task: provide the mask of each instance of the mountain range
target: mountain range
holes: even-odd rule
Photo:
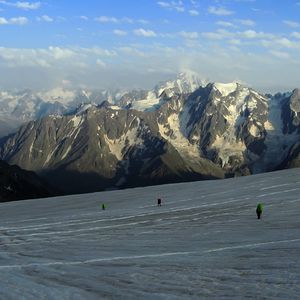
[[[0,91],[0,137],[14,132],[22,125],[30,121],[39,119],[49,115],[61,115],[73,113],[81,107],[81,108],[88,104],[98,105],[107,100],[110,104],[117,103],[122,107],[128,106],[135,104],[140,106],[149,105],[150,100],[157,102],[162,91],[168,90],[177,93],[187,93],[192,92],[204,83],[195,73],[180,73],[175,79],[160,83],[151,90],[129,90],[131,91],[116,89],[107,90],[105,89],[77,89],[57,87],[51,90],[41,91],[24,90],[20,91]]]
[[[64,107],[35,120],[36,115],[30,116],[33,120],[23,125],[17,132],[1,139],[0,158],[11,164],[16,164],[24,169],[34,171],[64,192],[73,193],[97,191],[105,189],[128,187],[161,183],[220,178],[258,173],[296,166],[300,166],[300,131],[300,91],[296,89],[288,93],[279,93],[273,96],[262,94],[253,89],[235,82],[227,84],[217,83],[205,83],[195,76],[180,75],[176,80],[162,83],[149,91],[118,92],[110,97],[88,99],[78,98],[62,103],[51,103],[57,107]]]

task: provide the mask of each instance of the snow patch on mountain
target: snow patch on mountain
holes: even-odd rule
[[[280,101],[276,101],[274,98],[269,99],[268,112],[268,120],[265,124],[265,129],[267,133],[265,141],[266,149],[264,153],[264,162],[268,169],[276,166],[277,162],[284,158],[290,146],[297,141],[299,137],[296,133],[290,134],[283,134],[283,121],[281,117],[281,108]]]
[[[137,110],[142,111],[148,110],[152,108],[159,103],[160,99],[161,98],[157,98],[155,93],[153,91],[149,91],[151,92],[148,92],[147,97],[146,99],[142,99],[137,101],[134,101],[132,104],[132,108]]]
[[[83,121],[83,117],[80,115],[75,115],[71,120],[70,118],[70,122],[74,123],[73,124],[73,127],[76,128],[80,126]]]
[[[232,83],[214,83],[214,87],[221,93],[224,98],[236,90],[238,86],[238,83],[234,82]]]
[[[121,108],[119,106],[115,105],[111,105],[109,108],[113,110],[121,110]],[[116,112],[116,114],[117,114],[117,113]]]
[[[76,114],[80,114],[86,111],[92,107],[95,107],[95,104],[91,103],[85,103],[81,105],[80,105],[76,112]]]
[[[238,141],[229,134],[225,134],[222,136],[217,135],[215,140],[212,146],[218,149],[218,156],[221,158],[222,162],[222,167],[229,163],[230,158],[234,156],[234,157],[238,157],[242,159],[243,155],[243,153],[246,149],[245,145],[242,141]]]
[[[230,158],[234,157],[238,158],[242,160],[244,151],[247,149],[245,144],[242,140],[238,140],[236,136],[236,127],[239,123],[244,110],[247,108],[252,109],[256,107],[256,102],[252,100],[252,104],[246,101],[251,91],[247,88],[241,88],[238,92],[236,97],[229,97],[229,103],[227,107],[228,114],[224,115],[227,121],[228,127],[223,135],[217,135],[215,140],[212,145],[213,148],[217,149],[219,158],[222,160],[222,167],[229,163]],[[218,87],[222,90],[222,94],[227,96],[237,89],[237,83]],[[255,136],[258,136],[258,128],[253,124],[250,129],[250,133]]]
[[[195,145],[191,144],[187,138],[184,135],[181,130],[180,118],[179,117],[177,113],[170,115],[168,118],[167,123],[163,124],[162,124],[158,122],[159,130],[160,135],[176,148],[180,154],[183,154],[188,156],[194,159],[199,159],[200,155],[198,147],[195,143]]]
[[[133,147],[143,147],[143,143],[144,143],[143,139],[139,136],[139,132],[140,122],[139,118],[136,118],[137,122],[137,126],[132,128],[128,129],[123,135],[116,139],[110,139],[107,134],[104,134],[104,139],[110,150],[111,154],[112,154],[116,157],[118,161],[121,161],[123,158],[128,146]]]
[[[190,71],[186,71],[179,74],[177,76],[174,80],[171,80],[164,82],[157,86],[155,90],[157,91],[157,96],[160,96],[164,91],[168,91],[168,95],[171,97],[175,95],[176,93],[185,94],[194,92],[195,90],[204,85],[204,81],[199,77],[199,75],[194,72]]]
[[[260,135],[260,131],[258,127],[253,124],[252,124],[249,130],[250,134],[255,137],[259,137]]]

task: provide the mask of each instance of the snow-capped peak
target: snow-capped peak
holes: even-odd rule
[[[222,94],[222,96],[226,97],[227,96],[236,90],[238,86],[238,84],[237,82],[233,82],[231,83],[214,83],[214,87]]]
[[[157,86],[156,86],[155,90],[157,91],[157,95],[159,96],[166,90],[170,90],[174,93],[191,93],[195,91],[199,87],[204,85],[204,80],[200,79],[199,75],[193,72],[189,71],[190,72],[183,72],[178,74],[175,79],[163,82]]]
[[[94,107],[97,105],[93,103],[83,103],[77,108],[76,113],[78,115],[84,112],[89,109],[89,108]]]

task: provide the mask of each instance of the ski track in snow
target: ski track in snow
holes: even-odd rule
[[[40,200],[33,200],[2,204],[0,211],[0,269],[4,271],[0,281],[0,298],[17,298],[21,294],[26,299],[38,298],[53,299],[53,292],[56,298],[72,298],[73,279],[76,281],[78,299],[120,298],[131,299],[153,299],[154,291],[147,293],[144,289],[150,282],[160,290],[163,295],[157,299],[192,299],[223,298],[229,293],[231,299],[240,299],[247,295],[251,298],[295,299],[300,285],[298,255],[300,249],[299,218],[300,199],[298,195],[300,178],[299,170],[294,169],[286,171],[226,180],[160,186],[145,188],[84,195],[85,203],[80,195]],[[265,283],[261,277],[240,277],[236,274],[242,269],[268,275]],[[263,202],[265,208],[262,220],[256,220],[255,209],[258,202]],[[178,294],[178,282],[182,282],[188,289],[195,291],[194,298],[189,294]],[[230,291],[241,282],[247,292],[243,293],[243,289],[232,295]],[[100,211],[101,199],[107,199],[108,207],[107,211]],[[226,276],[231,279],[223,286],[218,276]],[[257,284],[266,288],[263,295],[257,294]],[[156,207],[157,196],[163,199],[162,207]],[[130,286],[120,284],[125,279],[134,281]],[[6,290],[7,282],[19,289]],[[283,271],[283,264],[287,266],[288,278]],[[207,297],[203,295],[203,288],[208,292]],[[289,284],[290,289],[284,289],[285,284]],[[203,282],[203,275],[210,280]],[[152,281],[153,276],[158,276],[157,280]],[[199,282],[205,285],[199,289]],[[277,281],[285,283],[278,286]],[[102,294],[102,289],[109,292]],[[276,290],[277,295],[271,294]]]
[[[88,260],[80,261],[64,261],[66,262],[57,261],[45,263],[20,264],[16,265],[4,265],[0,266],[0,269],[22,268],[31,267],[45,266],[62,265],[70,265],[89,264],[103,262],[108,262],[118,260],[128,260],[137,259],[154,258],[158,258],[168,256],[194,255],[200,255],[204,253],[209,253],[225,251],[230,250],[250,248],[256,248],[271,245],[286,243],[293,243],[300,242],[300,238],[298,239],[294,239],[274,241],[270,241],[262,243],[257,243],[241,245],[236,246],[219,248],[207,250],[202,252],[193,251],[189,252],[173,252],[150,254],[145,255],[127,256],[121,256],[105,258],[96,258]]]

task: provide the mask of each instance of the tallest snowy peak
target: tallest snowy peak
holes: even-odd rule
[[[234,92],[238,88],[238,84],[237,82],[234,82],[230,83],[214,83],[214,87],[225,97]]]
[[[191,93],[195,91],[195,90],[204,85],[204,81],[200,78],[198,74],[194,72],[189,71],[187,72],[183,72],[178,74],[174,79],[163,82],[156,86],[155,89],[156,90],[158,95],[159,95],[165,90],[171,90],[176,93],[184,93],[182,94]]]

